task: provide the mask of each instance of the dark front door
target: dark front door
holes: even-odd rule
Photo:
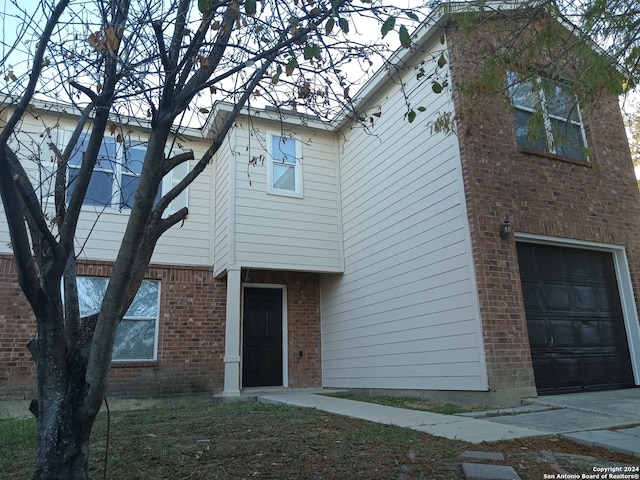
[[[242,383],[243,387],[268,386],[283,386],[282,343],[282,290],[269,288],[244,288],[243,334]]]
[[[519,243],[517,249],[536,386],[539,394],[564,393],[578,391],[622,388],[633,386],[634,382],[627,339],[615,272],[612,253],[564,247]]]

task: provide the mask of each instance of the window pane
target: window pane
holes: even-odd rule
[[[146,281],[145,279],[142,283],[128,311],[126,312],[125,317],[129,317],[133,316],[140,317],[157,317],[158,311],[158,304],[159,282],[155,281]]]
[[[94,171],[91,177],[84,202],[85,205],[101,205],[106,206],[110,204],[112,196],[113,172]],[[69,167],[69,186],[67,192],[67,202],[70,198],[75,188],[75,180],[79,173],[79,168],[75,168]]]
[[[508,79],[509,89],[514,106],[520,106],[528,109],[535,110],[540,108],[540,101],[531,81],[520,81],[515,73],[511,72],[508,72]]]
[[[112,360],[148,360],[154,358],[155,324],[155,320],[132,320],[124,318],[120,323],[117,330],[114,346]]]
[[[132,175],[122,174],[121,184],[120,207],[123,208],[132,208],[135,200],[135,193],[138,187],[140,179],[136,175]]]
[[[278,161],[290,164],[295,165],[296,161],[296,140],[294,139],[281,136],[272,136],[272,154],[274,162]]]
[[[86,148],[86,144],[88,141],[88,135],[84,134],[81,134],[70,156],[69,163],[70,165],[79,166],[82,161],[82,155]]]
[[[555,153],[568,157],[580,160],[584,160],[584,144],[581,130],[581,126],[567,122],[556,120],[551,120]]]
[[[159,311],[159,297],[160,281],[144,280],[131,306],[118,327],[114,345],[113,360],[148,360],[154,358],[156,324]],[[108,284],[108,279],[99,277],[78,277],[77,281],[80,310],[81,316],[86,316],[98,313]],[[133,317],[148,317],[146,318],[131,318]]]
[[[579,121],[579,118],[576,99],[567,86],[552,82],[553,84],[545,89],[546,99],[546,108],[549,115],[560,117],[565,119],[569,118],[574,121]]]
[[[98,160],[103,159],[115,160],[116,152],[117,144],[114,138],[108,137],[104,137],[98,153]]]
[[[97,156],[98,161],[97,164],[103,163],[100,167],[95,167],[104,169],[113,170],[111,163],[115,159],[117,144],[114,138],[104,137]],[[89,134],[81,134],[73,150],[69,160],[70,165],[79,166],[81,163],[83,154],[86,150],[89,139]],[[104,160],[110,161],[105,164]]]
[[[76,283],[77,285],[80,311],[80,315],[83,317],[98,313],[105,293],[108,282],[108,279],[104,278],[88,277],[77,277]]]
[[[273,187],[277,189],[287,190],[291,191],[295,191],[295,166],[279,163],[273,163]]]
[[[143,163],[146,152],[146,146],[139,144],[134,145],[129,145],[126,149],[124,153],[123,171],[139,175],[141,174],[142,168]]]
[[[529,112],[516,109],[514,112],[514,118],[517,142],[520,147],[541,151],[548,151],[546,144],[546,134],[544,129],[544,125],[535,125],[536,122],[530,121],[534,115]]]

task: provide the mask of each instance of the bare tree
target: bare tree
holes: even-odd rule
[[[275,105],[312,112],[326,117],[348,104],[351,82],[341,70],[347,63],[370,69],[373,56],[384,52],[383,45],[357,39],[362,20],[377,21],[383,35],[395,30],[404,46],[411,44],[406,24],[418,19],[416,14],[375,0],[295,0],[288,2],[273,0],[98,0],[70,4],[69,0],[42,0],[35,8],[11,2],[1,17],[6,35],[0,51],[5,79],[0,136],[0,189],[20,284],[37,320],[37,336],[28,346],[37,367],[38,396],[37,401],[38,432],[35,479],[87,479],[89,436],[107,387],[116,330],[142,282],[156,244],[162,234],[187,218],[188,209],[168,210],[168,206],[198,177],[212,160],[242,108],[260,97]],[[76,241],[79,220],[105,135],[115,135],[138,118],[149,127],[148,142],[127,226],[98,314],[81,318],[76,280]],[[67,102],[61,112],[74,118],[73,134],[62,143],[54,137],[55,125],[44,122],[40,148],[54,153],[54,170],[49,172],[54,194],[43,201],[39,184],[30,180],[28,161],[38,161],[42,151],[29,153],[22,129],[25,119],[39,118],[40,107],[54,100]],[[197,159],[191,151],[177,153],[166,146],[187,126],[203,122],[216,98],[231,101],[233,110],[215,130],[207,151]],[[158,200],[162,178],[188,161],[189,172]],[[71,164],[80,142],[84,142],[81,162]]]

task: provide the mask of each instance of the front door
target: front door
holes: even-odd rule
[[[259,288],[245,287],[244,292],[242,373],[242,387],[271,386],[283,386],[282,309],[282,290],[275,288]]]
[[[578,391],[622,388],[634,386],[628,344],[612,254],[608,252],[556,246],[519,243],[517,249],[536,386],[539,394],[564,393]]]

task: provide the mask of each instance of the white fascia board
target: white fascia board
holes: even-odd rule
[[[315,116],[297,112],[280,109],[280,111],[274,107],[257,108],[251,107],[243,107],[238,114],[241,116],[249,116],[260,119],[276,122],[283,125],[300,126],[305,126],[314,129],[328,131],[334,131],[333,122],[323,121]],[[234,104],[224,101],[218,101],[215,105],[203,128],[209,132],[215,129],[215,125],[220,123],[230,114],[234,107]]]

